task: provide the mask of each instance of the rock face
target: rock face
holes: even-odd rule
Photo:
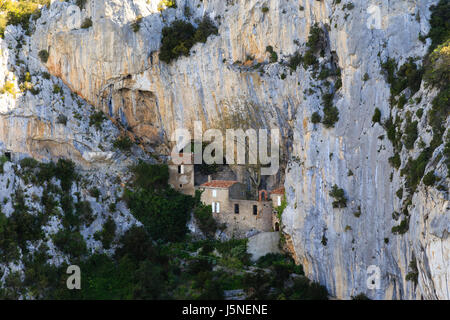
[[[248,253],[252,255],[251,260],[256,261],[261,257],[266,255],[270,253],[275,254],[280,253],[279,245],[280,237],[279,232],[264,232],[255,235],[249,238],[247,248]]]
[[[264,16],[257,1],[251,1],[242,7],[221,1],[178,1],[177,9],[170,8],[160,13],[156,10],[157,1],[89,1],[84,10],[68,3],[53,3],[50,10],[43,10],[33,40],[36,53],[43,49],[48,50],[51,55],[46,65],[51,73],[60,78],[74,91],[96,106],[120,121],[147,142],[166,142],[177,127],[192,128],[192,121],[198,120],[211,127],[222,119],[226,110],[251,107],[253,115],[267,127],[275,127],[292,120],[295,106],[300,105],[300,96],[292,93],[298,89],[297,82],[279,80],[279,76],[261,76],[256,68],[251,68],[235,61],[245,62],[247,55],[256,61],[264,61],[267,55],[266,46],[274,44],[287,53],[294,51],[295,46],[292,40],[308,34],[305,28],[299,36],[298,30],[284,23],[285,15],[280,12],[276,15]],[[184,17],[185,8],[190,8],[192,21],[206,14],[220,24],[219,31],[220,36],[211,36],[207,43],[195,45],[190,57],[184,57],[169,65],[159,62],[157,51],[160,45],[162,27]],[[93,27],[80,30],[81,21],[89,17],[93,20]],[[130,26],[139,16],[143,17],[139,31],[135,33]],[[267,72],[277,74],[280,66],[272,65]],[[295,8],[286,6],[291,12]],[[276,11],[283,9],[274,7]]]
[[[405,184],[405,178],[388,163],[394,152],[383,125],[371,121],[375,108],[380,109],[382,124],[393,114],[404,116],[421,108],[426,116],[437,91],[423,86],[402,108],[390,108],[390,89],[380,65],[390,57],[402,65],[410,57],[424,57],[431,41],[421,42],[418,36],[428,34],[430,13],[429,8],[438,0],[363,0],[345,1],[321,0],[177,1],[177,7],[158,12],[156,0],[89,0],[83,10],[71,3],[54,1],[50,8],[43,9],[25,56],[33,71],[43,67],[38,58],[38,51],[47,50],[50,55],[45,67],[55,77],[97,109],[102,110],[148,145],[157,146],[167,142],[177,127],[192,128],[194,120],[201,120],[205,128],[217,126],[228,114],[237,112],[256,119],[264,127],[282,129],[284,152],[289,159],[285,184],[288,205],[282,216],[284,232],[295,257],[303,265],[307,276],[325,285],[333,296],[346,299],[361,293],[375,299],[450,299],[450,255],[448,190],[420,184],[407,207],[409,214],[409,230],[401,235],[392,234],[391,228],[399,224],[391,213],[403,211],[404,204],[395,193]],[[56,115],[45,117],[52,96],[32,97],[28,92],[22,108],[13,108],[16,100],[11,96],[1,103],[0,140],[10,149],[41,157],[66,156],[92,161],[110,159],[111,155],[98,148],[98,144],[77,139],[84,126],[62,127],[56,126]],[[189,10],[191,21],[208,15],[218,26],[218,35],[194,46],[189,57],[182,57],[168,64],[158,60],[162,28],[176,19],[184,19]],[[326,48],[317,63],[341,70],[342,88],[336,85],[336,77],[325,76],[319,81],[311,69],[288,67],[289,58],[297,52],[304,53],[308,36],[315,23],[326,33]],[[333,103],[339,110],[339,119],[331,129],[311,122],[312,113],[322,111],[322,99],[326,81],[336,88]],[[429,144],[432,138],[425,116],[417,118],[419,138],[412,149],[400,151],[401,164],[419,155],[421,142]],[[433,170],[444,186],[450,184],[442,145],[435,150],[424,172]],[[333,208],[333,198],[329,194],[334,183],[343,189],[348,200],[346,208]],[[380,285],[378,289],[369,289],[367,269],[371,266],[379,267]],[[417,285],[405,278],[415,270],[410,263],[415,261],[417,265]],[[14,43],[14,27],[9,27],[6,40]],[[144,17],[136,33],[131,27],[139,16]],[[100,139],[99,135],[118,135],[117,131],[102,131],[92,136]],[[270,61],[269,45],[277,55],[277,62]],[[80,26],[89,17],[93,26],[85,29]],[[52,84],[41,80],[49,93]],[[9,60],[6,49],[2,62]]]

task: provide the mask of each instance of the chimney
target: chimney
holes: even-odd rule
[[[208,175],[208,182],[211,182],[212,178],[211,180],[211,175]]]

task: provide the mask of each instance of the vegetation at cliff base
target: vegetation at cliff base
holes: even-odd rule
[[[126,189],[124,193],[124,198],[134,216],[143,223],[150,236],[155,240],[160,239],[164,241],[179,241],[183,240],[187,232],[187,223],[190,213],[194,206],[194,198],[190,196],[182,194],[176,191],[167,184],[169,174],[167,165],[153,165],[142,162],[132,168],[135,176],[133,185]]]

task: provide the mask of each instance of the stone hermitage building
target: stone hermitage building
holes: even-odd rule
[[[221,224],[226,224],[225,233],[231,237],[241,238],[248,237],[259,232],[264,232],[279,231],[279,223],[276,208],[282,205],[282,201],[284,196],[284,188],[282,187],[269,192],[265,190],[259,190],[259,195],[258,200],[248,199],[247,186],[241,182],[236,180],[213,180],[209,174],[208,181],[197,185],[195,180],[195,166],[192,162],[183,162],[178,165],[171,161],[168,162],[169,172],[169,184],[175,189],[182,193],[194,196],[197,189],[202,191],[201,200],[205,205],[211,205],[213,217]]]

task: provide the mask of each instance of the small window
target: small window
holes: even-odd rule
[[[181,184],[178,186],[181,188],[184,186]]]
[[[212,194],[213,197],[217,197],[217,190],[213,189]]]
[[[220,211],[220,203],[218,202],[212,202],[212,212],[215,213],[219,213]]]
[[[180,174],[184,174],[184,165],[179,165],[178,168],[178,173]]]
[[[239,204],[235,204],[234,207],[234,212],[235,214],[239,214]]]
[[[281,196],[278,196],[277,201],[277,205],[280,206],[281,206]]]
[[[257,215],[258,213],[257,205],[253,205],[253,215]]]

